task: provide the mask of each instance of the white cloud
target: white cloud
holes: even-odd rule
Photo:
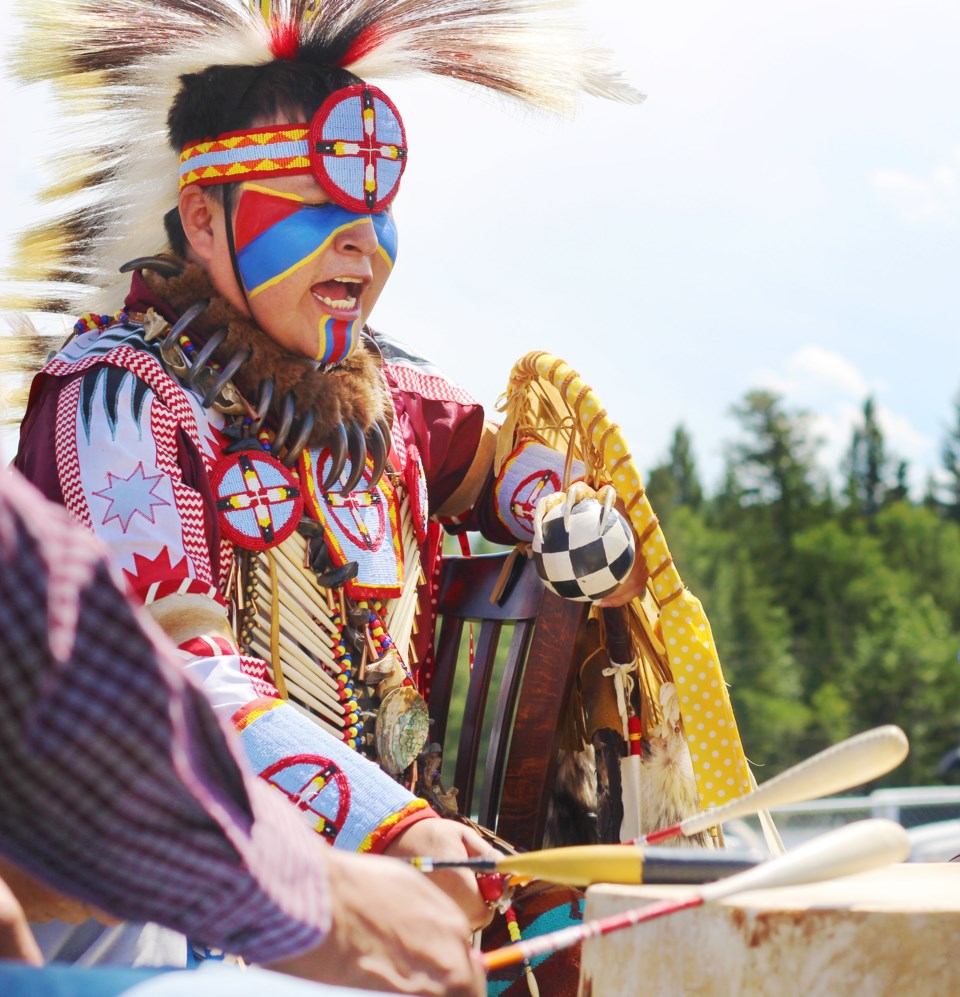
[[[927,177],[915,176],[899,170],[881,170],[874,173],[871,178],[874,187],[892,206],[908,220],[916,222],[945,221],[960,216],[960,146],[946,162],[935,167]]]
[[[887,453],[895,460],[906,459],[911,466],[911,484],[917,493],[923,488],[926,473],[936,460],[936,442],[917,429],[908,417],[889,408],[878,398],[889,388],[884,381],[870,377],[847,357],[814,344],[807,344],[788,357],[783,371],[772,370],[761,373],[759,384],[780,394],[788,408],[807,410],[811,416],[810,428],[812,436],[820,439],[819,464],[828,468],[839,468],[850,444],[854,427],[862,421],[864,400],[871,395],[876,399],[876,415],[885,439]]]
[[[839,354],[815,345],[806,345],[789,358],[788,365],[789,370],[825,387],[837,390],[852,398],[862,398],[871,392],[867,380],[855,364]]]
[[[884,435],[888,452],[901,459],[907,459],[912,463],[923,462],[928,465],[935,460],[935,444],[933,440],[916,429],[908,418],[880,404],[877,414],[878,420]]]
[[[783,396],[790,404],[815,410],[827,405],[832,407],[840,402],[856,403],[857,409],[868,395],[880,393],[887,385],[879,379],[869,379],[852,361],[840,354],[815,344],[806,344],[786,358],[785,370],[765,370],[756,374],[756,381],[764,387]]]

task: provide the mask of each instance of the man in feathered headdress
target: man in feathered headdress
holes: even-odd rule
[[[16,463],[26,476],[107,542],[133,590],[183,652],[185,666],[234,725],[256,770],[299,807],[315,829],[336,846],[362,851],[457,857],[485,850],[471,830],[436,816],[411,790],[428,731],[422,692],[429,692],[430,586],[439,552],[439,528],[432,516],[467,512],[500,536],[509,536],[511,511],[499,509],[491,483],[492,439],[480,406],[422,359],[365,326],[397,255],[397,229],[390,210],[408,160],[401,113],[370,78],[420,70],[477,83],[540,107],[563,111],[583,92],[636,100],[555,3],[538,0],[344,0],[332,5],[303,0],[20,0],[27,29],[17,67],[21,79],[53,81],[76,125],[64,158],[63,213],[25,236],[17,277],[35,290],[32,300],[63,311],[91,293],[97,305],[34,382]],[[451,873],[445,884],[478,924],[486,911],[471,879]]]

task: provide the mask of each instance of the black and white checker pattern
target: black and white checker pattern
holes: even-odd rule
[[[548,588],[560,596],[575,601],[598,601],[613,592],[628,576],[634,563],[636,551],[633,533],[627,521],[615,510],[610,510],[601,536],[599,527],[602,505],[593,498],[580,501],[571,509],[569,534],[564,524],[564,505],[555,506],[543,519],[541,544],[536,537],[533,543],[533,559],[537,572]]]

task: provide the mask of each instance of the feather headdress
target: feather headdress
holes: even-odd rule
[[[50,206],[48,217],[21,236],[11,270],[18,283],[17,307],[68,310],[92,294],[101,310],[118,304],[124,288],[117,269],[126,260],[161,250],[167,244],[162,218],[178,201],[178,152],[168,144],[166,119],[182,75],[201,72],[211,66],[248,66],[284,59],[341,68],[365,80],[425,72],[473,83],[551,112],[570,113],[583,92],[633,103],[642,97],[613,70],[605,52],[589,48],[566,0],[186,0],[18,0],[25,29],[12,68],[23,83],[50,81],[58,98],[58,131],[65,151],[55,169],[60,180],[40,195]]]

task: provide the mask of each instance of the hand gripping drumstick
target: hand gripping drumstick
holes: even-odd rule
[[[636,839],[632,844],[656,844],[677,836],[690,836],[730,819],[754,814],[761,810],[831,795],[882,776],[900,764],[908,753],[909,745],[905,733],[896,725],[885,725],[859,734],[826,749],[774,777],[750,793],[728,803],[685,819],[677,824]]]
[[[902,861],[909,853],[909,837],[901,826],[889,820],[875,819],[851,824],[818,837],[781,856],[738,874],[701,887],[686,898],[664,900],[525,940],[482,955],[483,966],[487,972],[573,946],[579,942],[686,909],[713,902],[749,890],[796,885],[841,877]]]

